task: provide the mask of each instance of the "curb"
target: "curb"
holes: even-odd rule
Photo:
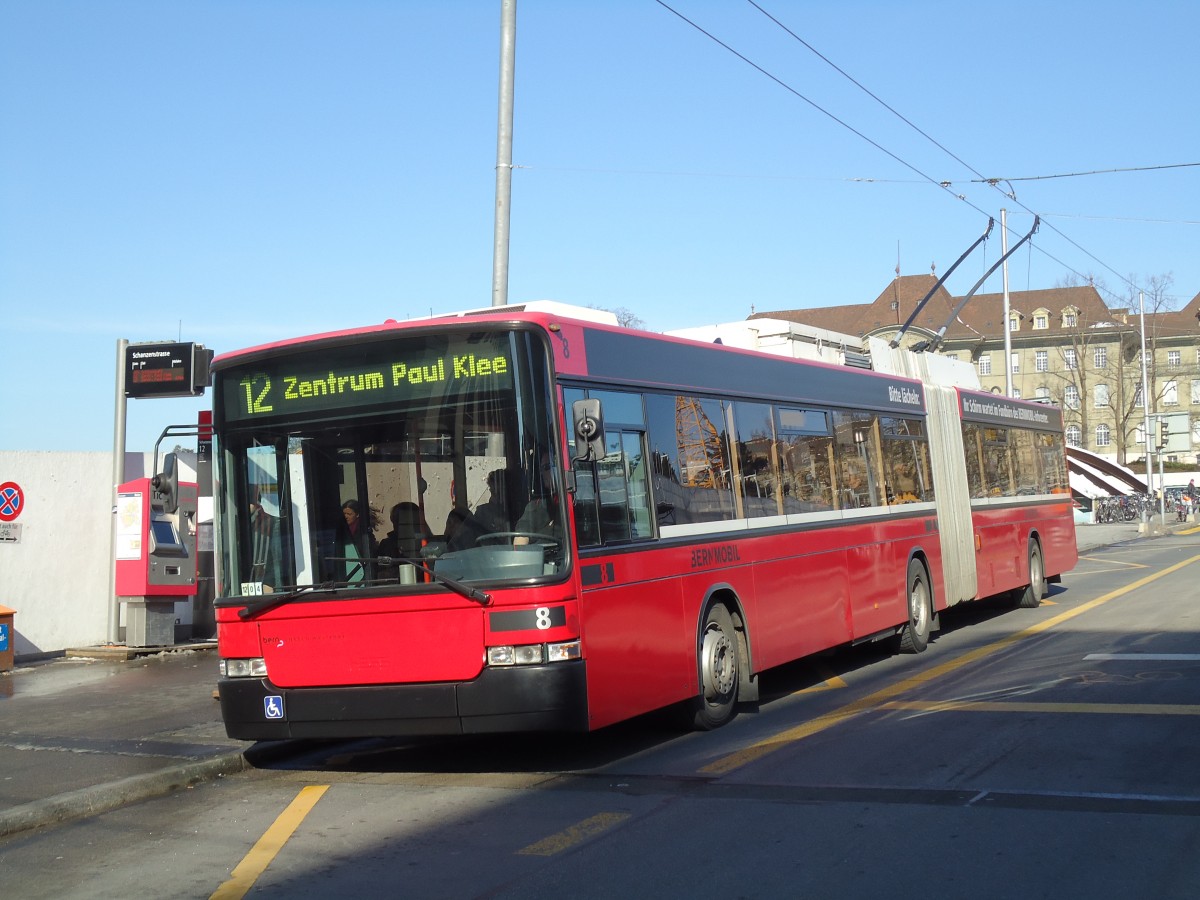
[[[109,783],[67,792],[0,811],[0,838],[43,826],[56,824],[114,810],[130,804],[158,797],[203,781],[240,772],[252,767],[242,752],[231,752],[215,758],[171,767],[142,775],[132,776]]]

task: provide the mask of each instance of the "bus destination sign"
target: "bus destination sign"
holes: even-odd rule
[[[327,357],[327,364],[318,367],[309,360],[276,360],[264,366],[221,372],[224,415],[228,421],[285,415],[442,396],[473,386],[483,389],[509,388],[512,384],[512,366],[502,347],[477,346],[457,352],[453,347],[442,353],[425,348],[409,352],[384,352],[377,360],[364,363],[362,350]]]

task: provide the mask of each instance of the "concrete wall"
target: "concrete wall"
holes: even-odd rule
[[[12,524],[20,526],[19,541],[0,541],[0,605],[15,609],[13,647],[17,660],[107,643],[112,596],[111,543],[113,496],[111,452],[0,451],[0,484],[15,482],[25,495],[22,510]],[[151,474],[153,454],[126,453],[125,481]],[[176,604],[176,618],[185,626],[192,622],[191,599]],[[180,462],[183,480],[194,480],[194,453]],[[119,624],[124,625],[124,609],[119,612]]]
[[[0,452],[0,483],[16,482],[24,494],[23,508],[13,523],[21,528],[18,542],[0,542],[0,604],[15,609],[13,650],[18,658],[104,642],[107,638],[110,596],[110,530],[112,526],[112,453],[22,452]]]

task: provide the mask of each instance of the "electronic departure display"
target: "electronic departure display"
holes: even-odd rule
[[[398,341],[319,350],[219,372],[225,421],[239,421],[316,412],[440,397],[468,390],[508,389],[513,384],[510,342],[506,333],[480,339],[440,340],[435,348],[423,341]]]
[[[185,397],[202,395],[208,383],[209,365],[214,354],[201,345],[193,343],[143,343],[127,344],[125,352],[125,396],[132,398],[159,397]]]

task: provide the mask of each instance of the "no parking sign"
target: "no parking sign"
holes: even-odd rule
[[[24,497],[22,488],[15,482],[6,482],[0,485],[0,522],[13,522],[20,514],[24,505]]]

